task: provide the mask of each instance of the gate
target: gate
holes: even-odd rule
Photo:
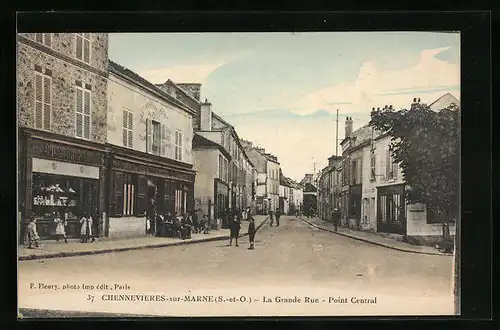
[[[378,200],[377,207],[377,231],[380,232],[405,235],[406,231],[405,205],[404,196],[404,185],[394,185],[396,186],[381,187],[377,187],[377,196]]]

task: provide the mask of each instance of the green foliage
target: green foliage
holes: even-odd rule
[[[397,110],[393,109],[384,109],[372,111],[370,124],[376,129],[391,136],[392,157],[400,164],[406,182],[410,188],[406,194],[406,198],[409,203],[424,203],[439,212],[445,212],[458,209],[459,176],[459,108],[453,104],[446,108],[439,111],[434,111],[424,104],[416,104],[410,109]]]

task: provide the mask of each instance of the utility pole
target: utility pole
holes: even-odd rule
[[[337,108],[336,113],[336,144],[335,148],[336,152],[335,155],[338,156],[338,129],[339,115],[339,111]]]

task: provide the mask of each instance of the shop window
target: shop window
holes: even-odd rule
[[[52,34],[50,33],[35,33],[35,41],[44,45],[48,47],[51,47],[52,45]]]
[[[52,81],[51,77],[47,76],[35,71],[35,119],[34,124],[35,128],[50,131],[51,127],[51,85]]]
[[[79,237],[80,233],[80,225],[79,221],[84,213],[88,213],[96,220],[99,215],[97,214],[99,197],[98,188],[98,180],[42,173],[33,173],[32,178],[32,194],[33,198],[32,211],[33,215],[37,220],[37,229],[41,238],[51,238],[55,233],[55,226],[54,222],[55,212],[60,217],[68,221],[68,225],[66,229],[66,233],[68,237]],[[94,233],[98,228],[98,221],[94,221]]]
[[[134,213],[135,191],[135,184],[136,180],[135,175],[129,174],[125,174],[123,177],[123,215],[133,215]]]
[[[133,148],[133,114],[132,112],[127,110],[123,110],[123,146],[130,148]]]
[[[183,134],[182,132],[177,130],[175,133],[175,159],[181,161],[182,161],[183,140]]]
[[[91,91],[80,87],[76,86],[76,131],[76,137],[87,139],[90,139],[91,121]]]
[[[90,33],[76,33],[76,58],[81,61],[86,62],[84,63],[90,64]]]

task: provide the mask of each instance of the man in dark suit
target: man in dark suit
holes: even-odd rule
[[[278,209],[277,208],[275,215],[276,221],[276,225],[279,226],[279,221],[281,214],[280,210]]]

